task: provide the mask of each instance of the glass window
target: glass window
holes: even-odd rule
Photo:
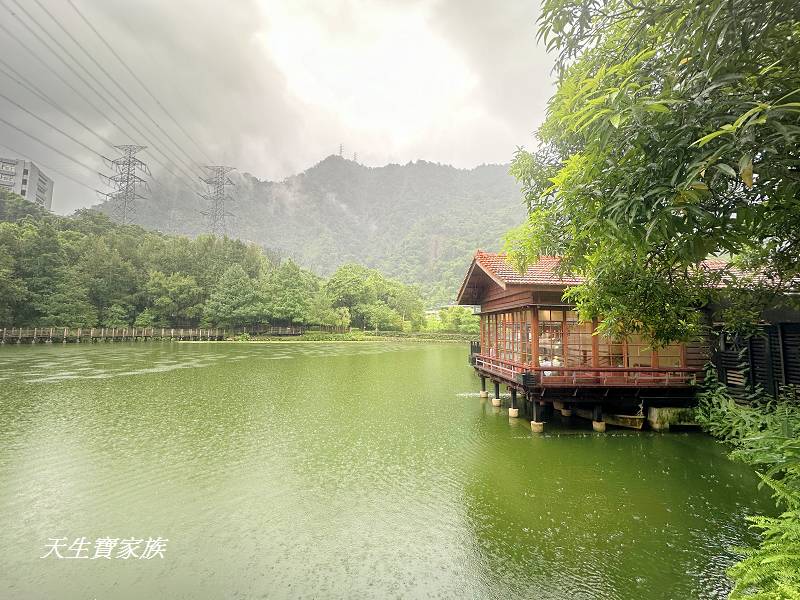
[[[583,323],[579,323],[575,320],[571,321],[567,320],[567,333],[565,342],[566,346],[566,365],[578,367],[587,366],[592,366],[593,362],[592,359],[593,325],[591,322]]]
[[[658,366],[661,367],[678,368],[682,366],[682,346],[679,344],[673,344],[660,349],[657,351],[658,359]]]
[[[539,366],[563,366],[563,348],[562,343],[563,337],[562,326],[562,322],[550,321],[540,321],[539,326],[539,358],[538,362]]]
[[[617,342],[601,336],[598,341],[598,365],[601,367],[622,367],[625,365],[624,356],[624,347],[621,342]]]
[[[631,336],[627,343],[628,353],[628,367],[652,367],[652,348],[643,341],[640,336]]]

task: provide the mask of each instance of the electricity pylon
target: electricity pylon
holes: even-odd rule
[[[234,215],[226,211],[226,201],[232,201],[231,197],[226,194],[225,188],[230,185],[234,185],[228,176],[229,172],[233,171],[234,167],[218,166],[204,166],[208,176],[203,179],[207,186],[209,193],[202,195],[208,202],[208,211],[201,213],[206,216],[208,230],[212,235],[222,236],[227,235],[226,218]]]
[[[136,208],[135,201],[144,198],[137,190],[142,188],[149,193],[149,187],[146,181],[136,173],[140,172],[149,176],[150,172],[146,164],[134,156],[139,152],[145,149],[145,146],[133,145],[120,145],[115,147],[123,155],[109,163],[115,173],[111,176],[101,175],[107,185],[111,186],[115,190],[104,195],[112,204],[112,213],[115,219],[123,225],[131,223]]]

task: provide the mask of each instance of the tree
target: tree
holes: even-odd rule
[[[0,246],[0,322],[5,323],[13,323],[14,315],[19,305],[23,302],[27,295],[27,290],[24,282],[16,277],[14,271],[14,260],[9,251]],[[0,234],[0,241],[2,237]]]
[[[549,252],[563,254],[562,269],[582,274],[588,282],[570,292],[584,318],[600,317],[607,332],[640,332],[658,344],[688,337],[700,328],[696,308],[719,293],[716,283],[737,273],[730,269],[705,269],[702,261],[711,256],[732,256],[735,263],[759,274],[774,296],[786,290],[800,270],[800,176],[797,151],[800,131],[800,6],[793,0],[774,0],[756,5],[739,0],[645,0],[634,4],[623,0],[545,0],[538,34],[557,55],[558,88],[538,135],[541,144],[537,153],[518,151],[511,169],[522,185],[529,211],[528,223],[507,237],[507,247],[520,268]]]
[[[149,308],[139,313],[136,318],[134,322],[134,326],[138,328],[148,328],[153,327],[155,320],[153,315]]]
[[[111,328],[122,328],[127,327],[130,323],[130,313],[128,309],[118,304],[114,304],[105,312],[105,316],[103,320],[103,326]]]
[[[152,271],[145,287],[151,302],[151,311],[157,325],[165,326],[196,323],[200,316],[202,311],[202,291],[193,277],[179,273],[174,273],[168,276],[159,271]]]
[[[356,307],[374,304],[378,300],[377,281],[374,271],[363,266],[355,264],[345,264],[338,269],[325,284],[325,288],[330,297],[334,307],[346,307],[359,325],[363,325],[363,315]]]
[[[41,325],[56,327],[91,327],[96,325],[98,321],[97,310],[87,301],[88,289],[81,279],[80,275],[74,272],[68,272],[58,279],[52,290],[38,301],[36,307],[44,316],[40,321]]]
[[[270,272],[262,281],[261,292],[266,311],[271,322],[289,324],[303,324],[311,322],[314,316],[321,316],[314,314],[314,301],[320,289],[320,282],[318,277],[308,271],[303,270],[291,260],[286,260],[278,267]]]
[[[265,312],[256,287],[256,282],[249,277],[240,264],[233,264],[222,275],[205,305],[203,314],[205,322],[224,327],[235,327],[253,323]]]
[[[312,298],[309,308],[308,319],[308,324],[323,325],[329,325],[343,327],[348,327],[350,324],[350,315],[348,307],[334,307],[331,298],[324,286],[319,286]]]
[[[419,289],[385,277],[379,271],[355,264],[346,264],[339,268],[325,284],[325,291],[329,296],[334,307],[342,307],[347,308],[355,324],[362,327],[373,327],[376,320],[400,330],[407,319],[416,328],[421,327],[424,321],[423,305]],[[386,308],[391,310],[395,316],[389,317]]]
[[[402,330],[402,325],[403,321],[401,315],[382,301],[379,301],[369,305],[360,305],[356,307],[359,313],[363,315],[364,328],[374,328],[376,331],[381,330]]]

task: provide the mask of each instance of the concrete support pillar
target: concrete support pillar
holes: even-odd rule
[[[534,399],[532,403],[533,414],[532,415],[531,428],[534,433],[542,433],[544,430],[544,408],[541,402],[535,399]]]
[[[499,381],[494,381],[494,396],[492,400],[492,405],[496,407],[501,406],[500,391],[500,385]]]
[[[481,386],[480,397],[483,398],[488,398],[488,393],[486,387],[486,377],[482,376],[480,376]]]
[[[648,407],[647,414],[647,419],[650,426],[654,431],[669,431],[671,425],[682,426],[692,426],[697,425],[693,409],[684,407]]]
[[[594,432],[605,432],[606,428],[606,424],[603,419],[602,410],[602,406],[598,404],[594,406],[592,414],[592,424]]]
[[[519,415],[519,409],[517,405],[517,390],[514,388],[510,388],[511,398],[511,408],[509,408],[509,418],[517,418]]]

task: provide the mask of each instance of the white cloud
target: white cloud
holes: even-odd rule
[[[310,166],[343,145],[348,156],[357,151],[360,162],[373,165],[422,159],[469,167],[485,162],[508,162],[516,145],[533,143],[532,133],[543,117],[551,88],[549,59],[535,43],[536,3],[525,0],[486,1],[480,0],[244,0],[212,4],[199,0],[141,0],[133,12],[127,0],[75,0],[210,156],[264,179],[278,180]],[[9,41],[0,39],[0,54],[33,77],[56,98],[95,129],[121,143],[139,142],[172,153],[164,139],[131,139],[59,83],[47,77],[28,54]],[[63,23],[115,75],[146,110],[201,163],[200,155],[64,4],[50,7]],[[0,124],[0,139],[45,164],[51,164],[97,188],[97,178]],[[63,213],[96,201],[94,195],[53,173],[56,184],[54,208]],[[78,152],[74,144],[28,119],[24,126],[66,152]],[[44,113],[90,146],[99,142],[56,113]],[[46,109],[0,77],[0,84],[39,112]],[[164,158],[152,149],[146,158],[155,172]],[[19,113],[0,103],[0,114],[10,120],[20,119]],[[42,22],[57,36],[59,31],[43,17]],[[93,157],[80,153],[82,161]]]

